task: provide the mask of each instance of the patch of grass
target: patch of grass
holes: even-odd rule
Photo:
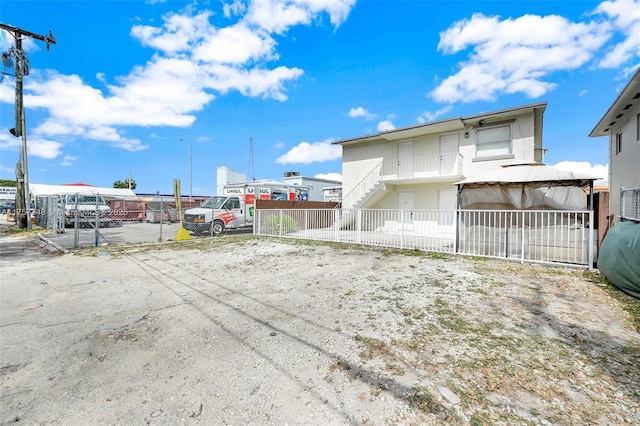
[[[483,289],[479,287],[470,287],[469,286],[468,291],[484,295],[488,295],[488,293]]]
[[[359,342],[364,346],[364,350],[359,355],[364,359],[369,360],[379,356],[386,358],[391,357],[392,353],[391,346],[383,341],[377,338],[365,337],[358,334],[355,336],[355,340]]]
[[[395,364],[391,364],[389,363],[385,365],[385,369],[391,373],[397,376],[401,376],[405,374],[405,370],[402,366]]]
[[[605,290],[607,294],[620,303],[621,307],[630,315],[630,319],[631,325],[636,331],[640,331],[640,299],[635,298],[627,294],[610,283],[605,276],[595,271],[583,271],[583,278],[594,283]]]
[[[430,259],[439,260],[446,260],[450,261],[455,259],[457,258],[453,255],[447,253],[437,252],[426,252],[426,257]]]
[[[7,229],[7,233],[13,234],[28,235],[33,235],[47,231],[44,229],[39,227],[35,227],[31,229],[25,228],[11,227]]]
[[[431,392],[428,387],[424,386],[414,386],[412,389],[412,394],[409,396],[408,401],[410,406],[415,409],[425,413],[437,413],[442,412],[444,408],[438,403],[434,396]]]
[[[469,259],[475,262],[485,262],[490,260],[492,258],[487,257],[475,256],[470,256]]]

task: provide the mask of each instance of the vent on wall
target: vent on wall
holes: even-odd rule
[[[289,177],[300,176],[300,172],[291,171],[289,172],[285,172],[284,175],[285,178]]]

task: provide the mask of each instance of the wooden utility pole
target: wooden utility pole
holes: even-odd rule
[[[46,36],[37,34],[0,23],[0,28],[10,33],[15,38],[15,48],[11,48],[8,52],[2,52],[2,61],[4,65],[13,62],[16,81],[15,118],[15,127],[10,129],[10,133],[16,137],[22,137],[21,158],[22,179],[16,178],[22,181],[17,183],[23,187],[22,198],[16,201],[16,210],[21,214],[15,218],[19,221],[19,228],[31,228],[30,213],[30,199],[28,173],[26,127],[25,114],[23,103],[23,77],[29,73],[29,64],[26,54],[22,48],[22,42],[23,38],[33,38],[45,42],[48,51],[51,44],[57,44],[51,32]]]

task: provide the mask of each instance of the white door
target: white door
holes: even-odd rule
[[[413,222],[414,196],[413,191],[398,191],[398,202],[399,210],[402,212],[401,223],[404,227],[405,230],[410,228],[412,226]]]
[[[451,134],[451,135],[440,136],[440,176],[446,176],[457,175],[458,145],[458,134]]]
[[[438,190],[438,217],[439,233],[452,234],[455,232],[455,211],[457,207],[457,190]]]
[[[413,141],[405,141],[398,144],[398,178],[413,178]]]

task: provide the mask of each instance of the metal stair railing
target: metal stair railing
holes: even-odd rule
[[[380,181],[382,166],[382,160],[342,199],[342,208],[352,208]]]

